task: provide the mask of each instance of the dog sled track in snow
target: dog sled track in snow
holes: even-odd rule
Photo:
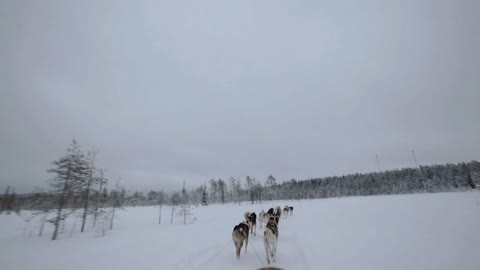
[[[183,259],[175,265],[175,269],[180,270],[187,269],[191,270],[202,269],[208,269],[208,265],[212,263],[217,257],[228,249],[230,251],[231,247],[229,246],[232,245],[231,240],[216,244],[208,247],[201,247],[198,251],[189,254]]]
[[[293,269],[295,268],[307,270],[311,270],[311,269],[307,263],[307,260],[305,256],[305,252],[302,246],[298,243],[297,238],[297,233],[295,230],[292,234],[292,247],[293,252],[289,253],[286,257],[287,260],[292,259],[289,261],[296,261],[294,268],[286,268],[289,269]],[[296,259],[294,259],[290,257],[294,257]]]
[[[295,269],[310,270],[315,269],[310,267],[307,259],[309,250],[308,251],[309,246],[303,244],[302,233],[297,230],[300,228],[298,220],[289,217],[279,223],[279,231],[278,248],[276,262],[273,262],[269,265],[272,267],[276,267],[287,270]]]

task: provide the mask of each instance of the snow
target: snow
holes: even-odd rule
[[[236,259],[231,234],[234,225],[241,221],[245,211],[258,211],[277,205],[294,205],[294,215],[280,221],[277,260],[273,265],[284,269],[410,269],[480,269],[480,192],[475,192],[450,193],[340,198],[294,201],[266,202],[254,205],[244,202],[240,206],[235,204],[192,207],[196,219],[192,224],[184,225],[182,217],[176,217],[176,224],[170,225],[170,207],[163,207],[163,225],[158,224],[158,207],[132,207],[118,213],[114,229],[103,236],[92,228],[84,234],[78,233],[81,219],[77,219],[76,233],[70,236],[74,221],[72,217],[57,241],[50,241],[52,225],[47,225],[44,236],[38,237],[38,225],[33,221],[26,228],[23,218],[13,214],[0,216],[0,270],[41,269],[61,270],[126,269],[152,270],[167,269],[203,269],[214,270],[237,269],[257,269],[265,265],[265,253],[262,239],[263,229],[257,228],[257,236],[250,239],[246,254],[243,248],[240,260]]]

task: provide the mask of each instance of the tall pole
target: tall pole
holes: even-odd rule
[[[381,168],[379,158],[377,153],[376,158],[376,159],[379,171],[381,172],[383,170]]]
[[[418,167],[419,167],[418,163],[417,162],[414,150],[414,148],[411,148],[411,150],[414,162],[417,168]]]
[[[423,178],[424,179],[426,179],[426,177],[422,167],[420,167],[416,159],[415,152],[414,153],[414,148],[411,148],[412,155],[414,160],[414,162],[417,168],[418,167],[420,169],[421,175]]]

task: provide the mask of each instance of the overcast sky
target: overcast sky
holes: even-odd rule
[[[280,180],[318,177],[378,170],[375,155],[379,154],[382,170],[413,166],[410,148],[414,146],[419,162],[423,164],[467,161],[480,158],[480,1],[400,0],[394,1],[129,1],[0,0],[0,189],[9,185],[21,192],[29,192],[37,186],[45,187],[51,162],[61,156],[74,137],[86,151],[96,148],[99,167],[107,168],[107,176],[113,180],[119,179],[130,189],[179,188],[185,179],[191,186],[207,183],[208,179],[251,176],[264,181],[270,173]]]

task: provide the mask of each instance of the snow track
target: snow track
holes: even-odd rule
[[[222,266],[229,265],[228,269],[258,269],[267,265],[263,240],[263,233],[264,229],[257,228],[257,236],[250,238],[246,254],[243,246],[240,259],[236,260],[234,245],[230,239],[223,241],[224,237],[215,239],[216,243],[192,253],[188,254],[177,263],[174,269],[178,270],[187,269],[195,270],[206,269],[221,269]],[[278,242],[277,258],[276,262],[272,262],[271,266],[275,266],[285,269],[296,269],[309,270],[311,269],[307,262],[305,255],[306,251],[297,238],[298,231],[295,220],[295,216],[290,216],[286,219],[281,218],[279,226],[280,234]]]
[[[199,269],[205,269],[210,264],[226,250],[231,241],[225,241],[222,243],[218,243],[214,245],[208,247],[204,247],[192,253],[188,254],[177,263],[174,268],[179,270],[184,269],[190,269],[194,270]]]

